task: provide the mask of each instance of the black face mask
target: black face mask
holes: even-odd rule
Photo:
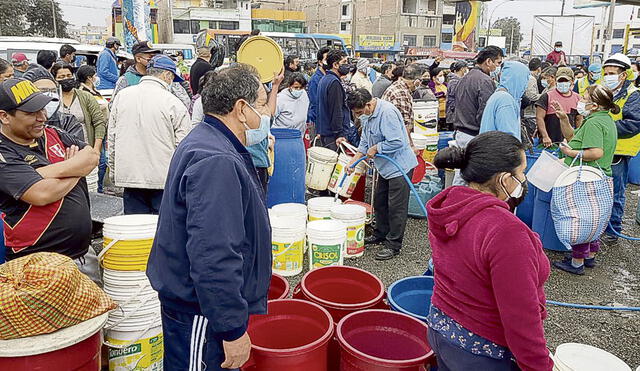
[[[69,78],[71,79],[67,79],[58,81],[58,82],[61,86],[62,91],[67,92],[71,91],[72,89],[76,87],[76,79],[74,78]]]
[[[341,76],[343,76],[349,74],[350,70],[351,70],[351,66],[347,64],[346,64],[339,66],[339,72]]]
[[[430,80],[428,79],[423,79],[422,82],[423,85],[427,86],[430,82]]]

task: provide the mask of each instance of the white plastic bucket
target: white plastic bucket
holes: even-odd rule
[[[425,141],[425,147],[422,152],[422,157],[425,161],[429,163],[433,163],[438,150],[439,135],[436,133],[425,136],[426,140]]]
[[[272,236],[272,271],[277,274],[284,276],[294,276],[302,272],[303,268],[304,251],[305,245],[306,219],[301,220],[288,217],[277,217],[271,218]]]
[[[124,331],[106,330],[105,335],[106,343],[113,345],[108,351],[109,367],[110,371],[148,370],[160,371],[163,370],[163,338],[162,327],[159,325],[144,331]]]
[[[88,187],[88,191],[90,192],[97,193],[98,189],[98,179],[99,181],[98,167],[96,167],[90,174],[86,176],[86,180]]]
[[[314,146],[308,149],[308,158],[305,179],[305,183],[308,188],[321,191],[326,190],[338,158],[338,154],[336,152],[326,148]]]
[[[290,217],[294,219],[299,219],[303,221],[307,221],[307,207],[305,204],[295,203],[284,203],[282,204],[274,205],[271,209],[270,216],[277,217]]]
[[[157,293],[152,287],[144,272],[134,271],[127,272],[105,268],[103,276],[104,286],[104,290],[112,299],[118,303],[118,308],[111,312],[105,328],[117,331],[142,331],[148,329],[153,321],[160,317],[160,304]]]
[[[341,152],[338,158],[338,161],[333,172],[328,186],[328,190],[334,193],[338,193],[341,197],[350,198],[360,179],[366,172],[366,166],[363,160],[355,167],[355,171],[351,174],[347,175],[340,188],[340,184],[353,157]]]
[[[346,227],[346,244],[344,258],[350,258],[361,257],[364,253],[365,224],[366,218],[366,210],[363,206],[350,204],[343,205],[336,205],[331,210],[331,216],[333,220],[338,220],[344,223]]]
[[[103,241],[104,247],[98,256],[100,262],[104,268],[122,271],[146,271],[146,266],[157,228],[158,215],[139,215],[125,215],[112,217],[105,219],[103,229],[104,240]]]
[[[331,219],[331,208],[336,205],[342,203],[342,201],[333,197],[316,197],[308,200],[307,204],[309,221],[323,220],[327,220]]]
[[[544,192],[548,192],[551,191],[558,177],[569,168],[562,160],[560,160],[552,154],[547,151],[542,151],[539,158],[538,158],[526,175],[529,182]]]
[[[612,371],[632,371],[630,367],[616,356],[599,348],[584,344],[576,343],[566,343],[558,346],[554,357],[555,368],[560,371],[599,371],[603,370]]]
[[[426,148],[427,142],[427,138],[425,135],[419,134],[414,132],[410,134],[412,140],[415,147],[419,150],[423,150]]]
[[[413,103],[414,125],[414,133],[425,135],[436,134],[437,136],[437,125],[439,108],[438,101],[434,101],[422,102],[418,101]]]
[[[335,220],[317,220],[308,223],[307,228],[307,235],[309,246],[309,264],[311,270],[317,268],[328,266],[343,265],[344,257],[344,248],[346,240],[346,227],[343,222]]]

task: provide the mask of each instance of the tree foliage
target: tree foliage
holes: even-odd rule
[[[7,4],[10,0],[0,0],[0,2],[4,4],[0,13],[0,35],[7,36],[36,36],[55,37],[53,15],[55,14],[57,37],[68,37],[67,30],[68,22],[63,19],[63,14],[57,0],[37,0],[11,1],[11,4]]]
[[[520,43],[523,39],[521,32],[521,27],[520,23],[518,19],[514,17],[508,17],[504,18],[501,18],[494,22],[491,28],[496,29],[502,29],[502,36],[506,37],[506,44],[505,46],[508,54],[517,53],[519,49]],[[511,40],[513,34],[513,45]],[[510,49],[513,47],[513,50]]]

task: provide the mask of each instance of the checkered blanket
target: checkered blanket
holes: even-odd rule
[[[94,283],[89,278],[79,271],[74,261],[67,257],[56,253],[35,253],[0,265],[0,340],[4,340],[51,333],[59,329],[72,326],[116,308],[116,304]]]

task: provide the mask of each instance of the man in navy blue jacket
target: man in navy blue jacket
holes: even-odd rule
[[[114,89],[119,76],[119,70],[117,64],[117,58],[115,53],[121,45],[120,41],[116,38],[112,37],[107,40],[105,45],[105,49],[99,54],[97,64],[97,74],[100,80],[96,88],[99,89]]]
[[[331,48],[326,46],[321,48],[320,48],[317,54],[317,60],[318,66],[315,72],[311,78],[307,87],[309,99],[310,100],[307,118],[307,122],[315,124],[317,116],[317,111],[318,101],[317,97],[318,87],[320,81],[325,75],[324,65],[326,57]]]
[[[346,94],[341,82],[339,72],[340,66],[347,63],[347,55],[343,51],[334,49],[327,53],[325,68],[326,74],[320,81],[317,94],[318,104],[318,108],[316,124],[316,132],[320,137],[320,141],[322,146],[336,151],[338,146],[341,142],[346,141],[345,137],[350,125],[350,111],[346,104]]]
[[[207,85],[202,94],[205,120],[196,126],[177,148],[170,167],[159,215],[158,229],[148,264],[147,275],[161,302],[164,339],[164,369],[169,370],[207,370],[238,369],[248,360],[251,346],[246,330],[250,314],[266,314],[267,294],[271,276],[271,232],[264,195],[250,153],[245,149],[246,131],[259,128],[261,118],[255,107],[260,81],[244,67],[240,65],[222,70]]]

